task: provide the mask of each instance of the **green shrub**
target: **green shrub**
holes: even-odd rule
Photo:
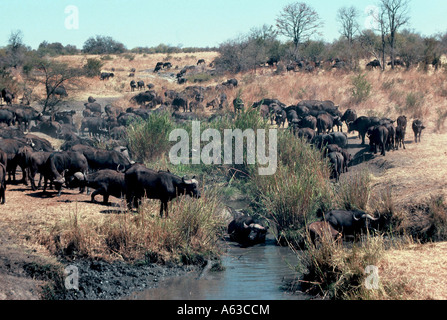
[[[100,75],[102,67],[103,67],[104,63],[97,59],[93,58],[89,58],[88,60],[87,58],[87,62],[83,67],[83,69],[87,77],[95,77]]]
[[[169,141],[169,134],[174,128],[174,124],[171,116],[167,113],[162,113],[156,114],[152,113],[147,120],[143,120],[139,119],[129,124],[127,130],[127,138],[129,149],[133,155],[136,161],[143,162],[148,162],[166,155],[173,143]]]
[[[353,102],[355,103],[359,103],[365,101],[369,98],[371,91],[372,86],[367,80],[365,75],[360,74],[356,76],[354,76],[351,80],[352,86],[351,97]]]

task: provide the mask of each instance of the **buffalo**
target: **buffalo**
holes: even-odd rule
[[[370,68],[374,68],[374,69],[378,67],[380,68],[381,66],[380,61],[378,59],[374,59],[376,60],[373,60],[366,64],[366,67]]]
[[[405,150],[405,129],[402,127],[398,125],[395,129],[395,147],[396,151],[401,145]]]
[[[15,115],[12,111],[5,109],[0,109],[0,123],[5,123],[9,126],[10,126],[14,123],[15,119]]]
[[[379,125],[372,127],[368,130],[367,134],[370,141],[370,148],[376,155],[377,151],[378,145],[381,149],[381,155],[385,156],[386,152],[386,146],[388,139],[389,134],[389,130],[383,125]]]
[[[44,186],[43,191],[45,194],[46,190],[48,181],[52,182],[55,186],[58,192],[58,196],[61,196],[62,186],[65,181],[66,177],[69,177],[73,175],[77,172],[81,172],[84,174],[86,174],[88,170],[88,163],[86,157],[82,154],[78,152],[66,151],[60,152],[55,152],[50,155],[47,160],[43,166],[42,171],[44,178]],[[81,194],[85,189],[81,186],[80,190]]]
[[[332,172],[331,173],[331,178],[334,178],[336,182],[338,182],[340,176],[344,169],[344,158],[342,154],[342,153],[335,151],[336,152],[332,152],[328,153],[327,157],[328,157]]]
[[[365,143],[365,136],[368,131],[369,128],[376,125],[380,124],[380,119],[376,117],[359,116],[354,122],[348,123],[348,133],[352,132],[353,131],[358,131],[362,139],[362,145],[366,144]]]
[[[109,80],[107,79],[112,78],[114,77],[114,73],[104,72],[103,71],[100,75],[100,80]]]
[[[41,181],[43,177],[44,167],[45,164],[52,152],[39,151],[37,152],[32,152],[32,153],[28,155],[27,162],[27,174],[30,180],[32,190],[34,191],[41,187]],[[40,176],[37,188],[35,182],[35,177],[38,172]]]
[[[321,113],[317,115],[317,132],[318,134],[323,133],[329,133],[331,130],[333,133],[333,129],[334,125],[340,126],[341,124],[340,119],[337,115],[335,117],[328,113]]]
[[[86,175],[81,172],[77,172],[66,181],[66,185],[70,188],[79,187],[84,187],[90,188],[95,190],[91,195],[91,202],[95,202],[95,195],[103,195],[103,204],[109,204],[109,195],[117,198],[121,198],[125,195],[126,191],[125,179],[124,178],[124,173],[113,170],[108,169],[104,169]]]
[[[334,241],[340,241],[342,237],[342,233],[341,233],[334,228],[329,222],[325,221],[318,221],[311,223],[308,227],[309,234],[311,242],[315,245],[318,240],[332,239]]]
[[[229,223],[227,231],[232,241],[238,242],[241,246],[245,247],[265,242],[266,235],[269,227],[265,227],[255,222],[255,220],[250,216],[240,215],[242,216],[237,217]]]
[[[420,140],[421,136],[422,130],[426,128],[425,127],[420,119],[415,119],[412,124],[412,129],[414,133],[415,143],[422,141]]]
[[[327,221],[333,228],[344,235],[354,236],[366,231],[368,227],[368,221],[376,221],[380,218],[375,218],[363,211],[359,210],[332,210],[324,214],[323,221]]]
[[[345,122],[348,127],[348,123],[355,121],[357,118],[357,114],[355,110],[351,109],[347,109],[342,116],[340,120],[341,122]]]
[[[109,150],[97,149],[93,147],[79,144],[72,147],[71,150],[82,153],[86,158],[88,162],[89,169],[93,171],[104,169],[109,169],[119,171],[124,171],[130,168],[131,163],[121,152],[114,150]]]
[[[187,179],[175,175],[169,172],[161,171],[158,172],[147,168],[140,164],[135,164],[125,172],[125,181],[127,188],[126,198],[128,207],[133,206],[137,208],[139,207],[139,201],[145,196],[150,199],[158,199],[161,201],[160,212],[160,216],[163,216],[164,211],[167,218],[168,216],[168,202],[177,197],[184,194],[197,198],[201,196],[198,186],[198,182],[194,177],[191,179]]]
[[[137,89],[139,90],[144,88],[145,86],[145,85],[144,81],[141,80],[137,82]]]

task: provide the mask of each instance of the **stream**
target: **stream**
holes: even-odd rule
[[[244,249],[231,242],[226,242],[227,250],[221,258],[224,271],[211,271],[206,267],[202,274],[194,273],[186,276],[171,278],[162,282],[157,288],[135,293],[131,295],[128,299],[141,300],[298,300],[309,299],[309,296],[302,294],[292,294],[287,292],[286,288],[289,283],[297,278],[297,274],[294,270],[299,258],[289,248],[277,246],[274,237],[269,235],[265,244],[258,245]]]

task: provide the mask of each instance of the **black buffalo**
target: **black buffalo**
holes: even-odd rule
[[[1,92],[1,96],[6,103],[7,105],[11,105],[13,100],[15,97],[15,96],[11,91],[6,88],[3,88]]]
[[[420,140],[421,136],[422,130],[426,128],[425,127],[420,119],[415,119],[412,124],[412,129],[414,133],[415,143],[422,141]]]
[[[107,79],[112,78],[114,77],[114,73],[104,72],[103,71],[100,75],[100,80],[109,80]]]
[[[147,168],[140,164],[135,164],[125,172],[125,180],[127,188],[126,200],[129,207],[134,206],[138,208],[140,200],[145,196],[150,199],[158,199],[161,201],[160,214],[162,217],[164,212],[168,218],[168,202],[180,195],[189,195],[198,198],[200,197],[200,192],[198,188],[198,182],[194,178],[190,179],[179,177],[169,172],[161,171],[158,172]]]
[[[375,218],[363,211],[359,210],[332,210],[324,214],[323,221],[327,221],[333,228],[344,235],[349,235],[354,236],[366,231],[368,227],[368,221],[378,221],[380,218]]]
[[[103,195],[103,204],[109,204],[109,196],[120,198],[124,197],[126,192],[126,188],[124,176],[124,173],[113,170],[108,169],[104,169],[86,175],[80,171],[76,173],[66,181],[67,187],[71,188],[78,187],[84,187],[90,188],[95,190],[91,195],[91,202],[95,202],[95,195]]]
[[[347,109],[342,116],[340,120],[340,121],[345,122],[348,127],[348,123],[355,121],[357,118],[357,114],[355,110],[351,109]]]
[[[231,240],[237,242],[245,247],[265,242],[266,235],[269,227],[265,227],[256,222],[253,217],[249,216],[242,215],[242,216],[237,217],[229,223],[227,231],[229,235]]]
[[[327,156],[328,157],[331,168],[331,178],[334,178],[336,182],[338,182],[341,174],[343,172],[344,164],[344,158],[342,153],[336,151],[334,152],[329,152]]]
[[[369,128],[373,126],[381,124],[380,123],[380,119],[376,117],[359,116],[354,122],[348,123],[348,133],[352,132],[353,131],[358,131],[362,139],[362,143],[364,146],[365,142],[365,136]]]
[[[6,153],[7,157],[7,164],[6,169],[8,173],[8,183],[15,183],[16,181],[15,175],[18,164],[18,159],[17,155],[20,149],[28,145],[25,140],[19,139],[0,139],[0,150],[2,150]],[[23,171],[22,179],[22,183],[26,184],[26,171],[22,166],[22,173]]]
[[[15,119],[15,115],[12,111],[4,109],[0,109],[0,123],[4,123],[10,126],[14,123]]]
[[[404,150],[405,148],[405,129],[402,127],[398,125],[395,129],[395,148],[396,150],[402,146]]]
[[[366,67],[370,68],[374,68],[374,69],[378,67],[380,68],[381,66],[380,61],[378,59],[374,59],[376,60],[373,60],[366,64]]]
[[[330,114],[325,112],[317,115],[316,120],[317,118],[317,132],[318,134],[323,133],[323,134],[328,133],[331,131],[333,132],[333,128],[336,124],[339,128],[341,125],[340,118],[337,116],[333,116]]]
[[[41,187],[41,181],[43,177],[44,167],[45,164],[52,152],[49,152],[39,151],[37,152],[33,152],[30,154],[28,156],[27,174],[30,180],[32,190],[34,191]],[[36,186],[35,181],[35,177],[38,172],[40,174],[39,181],[37,187]]]
[[[107,150],[99,149],[86,145],[79,144],[72,147],[70,150],[82,153],[86,158],[88,162],[89,169],[93,171],[104,169],[109,169],[117,171],[124,171],[130,168],[131,162],[122,153],[115,150]]]
[[[65,181],[67,177],[73,176],[76,172],[81,172],[84,174],[86,174],[88,170],[88,163],[86,157],[82,154],[78,152],[66,151],[61,152],[55,152],[50,155],[47,160],[43,166],[42,170],[44,178],[44,186],[43,191],[45,194],[48,182],[48,181],[52,182],[56,188],[58,192],[58,196],[60,196],[62,190],[62,186]],[[80,191],[83,192],[85,188],[80,188]]]
[[[379,125],[372,127],[367,131],[368,137],[370,141],[370,148],[376,155],[377,151],[377,147],[379,146],[381,150],[381,155],[385,156],[386,154],[386,146],[388,139],[389,131],[386,127],[385,125]]]
[[[91,136],[99,136],[102,134],[106,134],[107,132],[107,127],[105,119],[100,117],[86,117],[82,119],[80,130],[81,133],[84,133],[86,129],[88,130],[88,134]]]
[[[137,82],[137,88],[138,90],[143,89],[144,89],[145,85],[144,81],[141,80]]]

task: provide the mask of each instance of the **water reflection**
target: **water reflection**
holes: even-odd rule
[[[157,288],[133,294],[130,299],[153,300],[161,299],[166,300],[288,300],[307,299],[306,295],[300,295],[287,293],[284,288],[290,281],[294,280],[297,275],[294,269],[298,262],[297,257],[289,248],[279,247],[274,244],[274,239],[268,237],[265,244],[247,248],[241,248],[232,243],[227,243],[228,249],[222,260],[225,270],[219,272],[207,271],[200,275],[195,273],[184,277],[168,279]]]

